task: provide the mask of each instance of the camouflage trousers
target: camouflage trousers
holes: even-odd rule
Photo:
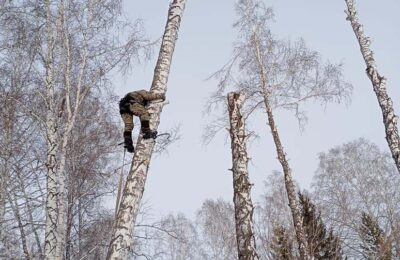
[[[124,131],[126,132],[130,132],[134,129],[133,115],[139,117],[141,122],[150,120],[150,115],[144,106],[138,103],[131,103],[133,104],[129,104],[129,111],[132,113],[121,113],[121,116],[124,123]]]

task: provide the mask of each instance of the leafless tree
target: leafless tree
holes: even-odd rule
[[[260,253],[261,259],[274,259],[274,257],[271,253],[272,251],[271,246],[273,242],[274,234],[274,229],[277,227],[281,227],[288,231],[287,234],[291,240],[296,239],[292,235],[294,234],[293,225],[291,221],[291,216],[290,209],[286,206],[289,204],[284,183],[284,179],[281,172],[275,172],[269,175],[265,183],[264,193],[262,194],[261,199],[258,203],[255,212],[256,219],[255,223],[257,239],[257,247]]]
[[[65,245],[66,259],[80,258],[85,254],[84,249],[87,248],[80,243],[88,235],[84,232],[89,226],[92,228],[93,223],[104,219],[107,212],[104,208],[99,207],[106,196],[110,196],[114,192],[116,185],[115,181],[117,176],[115,169],[120,166],[112,162],[122,153],[117,153],[118,148],[119,130],[111,112],[112,110],[110,106],[106,104],[107,100],[101,100],[105,98],[90,96],[85,101],[82,105],[83,110],[72,134],[66,165],[67,202],[66,215],[66,243]],[[116,104],[112,101],[112,105]]]
[[[203,259],[228,260],[232,260],[237,259],[238,254],[237,251],[237,247],[235,235],[235,230],[234,209],[231,204],[221,199],[215,200],[206,200],[197,212],[196,221],[200,235],[200,239],[204,250],[205,255]]]
[[[274,109],[281,108],[293,111],[301,124],[306,118],[305,113],[301,108],[302,104],[312,99],[325,104],[331,101],[341,102],[349,97],[352,87],[342,79],[341,66],[329,63],[323,65],[318,53],[307,48],[303,40],[293,43],[277,39],[270,31],[270,24],[273,19],[273,13],[270,8],[266,8],[261,1],[253,0],[239,0],[236,5],[237,14],[239,18],[235,25],[238,30],[238,39],[235,43],[234,53],[232,58],[221,70],[213,75],[220,79],[218,90],[212,96],[211,106],[220,103],[226,88],[233,85],[235,89],[244,92],[247,98],[247,111],[251,112],[257,109],[265,109],[273,139],[277,150],[278,159],[282,166],[285,179],[285,183],[301,258],[307,260],[306,243],[304,235],[297,197],[297,193],[292,178],[292,171],[289,165],[279,134],[273,113]]]
[[[153,152],[155,141],[152,139],[146,139],[139,138],[136,146],[136,150],[133,158],[130,171],[123,192],[117,215],[114,231],[111,240],[107,259],[126,259],[129,251],[133,249],[131,247],[132,241],[132,230],[135,223],[141,199],[142,198],[150,161]],[[184,0],[173,0],[170,4],[167,21],[158,59],[154,73],[153,81],[150,90],[159,93],[166,93],[169,73],[178,32],[186,1]],[[148,105],[148,110],[151,116],[151,128],[156,130],[159,124],[161,112],[164,104],[159,102]]]
[[[387,92],[386,87],[386,78],[380,75],[372,52],[370,48],[370,42],[369,38],[365,36],[362,25],[359,22],[357,16],[357,12],[355,8],[355,0],[345,0],[347,7],[346,13],[347,17],[346,19],[350,21],[351,25],[359,44],[361,53],[367,66],[366,72],[373,86],[373,89],[377,97],[380,108],[381,107],[385,129],[387,142],[396,165],[400,174],[400,141],[397,124],[398,118],[395,114],[392,101]]]
[[[45,5],[46,17],[47,53],[44,60],[47,110],[46,123],[48,145],[48,154],[47,165],[48,169],[46,235],[45,253],[47,258],[62,258],[63,252],[65,232],[65,175],[66,155],[72,132],[75,126],[77,118],[81,112],[82,104],[92,90],[104,88],[102,81],[109,72],[116,67],[129,65],[132,57],[137,54],[141,46],[137,30],[128,36],[128,42],[118,41],[118,35],[114,33],[129,28],[130,25],[125,24],[121,25],[118,21],[122,7],[122,1],[68,1],[60,0],[53,7],[52,2],[48,0]],[[63,74],[53,69],[57,65],[63,68]],[[57,111],[57,93],[61,96]],[[61,115],[65,112],[65,116]]]
[[[44,247],[44,254],[47,259],[63,259],[65,252],[66,223],[71,220],[65,217],[69,209],[68,199],[74,190],[67,187],[74,172],[70,162],[74,159],[70,155],[76,132],[77,121],[92,115],[84,114],[83,110],[92,104],[88,101],[96,102],[95,95],[111,91],[108,76],[112,70],[124,70],[130,66],[132,60],[139,57],[139,52],[148,44],[143,38],[140,22],[131,23],[121,19],[122,1],[90,1],[56,0],[38,1],[24,0],[22,1],[10,1],[6,8],[2,9],[1,22],[1,39],[12,39],[11,44],[2,44],[1,55],[11,60],[16,58],[9,53],[3,51],[12,49],[14,54],[24,53],[25,59],[17,59],[23,66],[12,73],[10,79],[16,78],[21,74],[19,85],[24,84],[22,92],[25,99],[18,98],[14,100],[24,113],[30,115],[35,122],[40,134],[30,136],[43,145],[47,141],[47,158],[39,157],[47,169],[47,187],[46,212],[46,229],[46,235]],[[28,181],[23,174],[16,194],[11,196],[16,214],[16,207],[28,192],[33,192],[33,186],[26,188],[21,181]],[[31,200],[25,204],[28,212],[27,218],[35,217],[28,211],[35,211]],[[35,179],[41,188],[35,191],[43,197],[43,180]],[[19,151],[35,151],[31,147]],[[103,137],[102,133],[97,132],[98,138]],[[35,221],[40,221],[39,216]]]
[[[232,160],[233,165],[232,169],[234,194],[235,218],[236,235],[238,250],[238,259],[258,259],[253,228],[253,215],[254,209],[251,197],[251,184],[249,180],[247,148],[246,146],[247,140],[247,135],[244,116],[241,111],[245,98],[245,96],[239,93],[232,92],[228,94],[228,106],[230,125],[230,129],[229,130],[231,138]]]
[[[37,78],[33,68],[35,57],[34,44],[36,39],[31,39],[21,24],[25,23],[24,19],[18,17],[13,13],[8,13],[8,7],[0,18],[1,29],[0,34],[0,99],[2,115],[0,119],[1,134],[0,139],[0,225],[0,255],[6,258],[12,257],[29,259],[33,257],[40,257],[42,253],[42,247],[40,241],[41,228],[43,217],[41,213],[43,209],[43,188],[42,184],[44,164],[41,163],[41,157],[43,136],[39,134],[35,135],[31,133],[40,133],[40,129],[36,122],[38,118],[31,116],[29,104],[39,101],[32,94],[32,85]],[[22,249],[24,256],[20,255],[19,244]],[[19,233],[12,232],[15,227]],[[9,243],[15,243],[12,248]]]
[[[161,260],[166,259],[183,260],[187,259],[189,260],[202,259],[201,250],[202,250],[199,238],[199,235],[193,222],[182,214],[174,215],[170,214],[158,221],[147,226],[147,237],[151,236],[150,240],[140,242],[147,243],[145,252],[149,253],[148,259],[154,259]],[[138,228],[143,227],[144,226],[139,224]]]
[[[389,154],[381,151],[377,146],[364,139],[360,139],[338,146],[319,156],[320,163],[313,182],[313,194],[314,200],[321,211],[326,223],[332,227],[342,240],[344,252],[348,257],[361,258],[359,230],[361,223],[361,213],[364,212],[377,220],[380,226],[395,242],[396,257],[399,257],[399,250],[400,196],[398,188],[400,184],[396,169],[392,162]]]

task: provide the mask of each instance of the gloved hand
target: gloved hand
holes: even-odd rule
[[[166,97],[165,93],[161,93],[163,94],[160,94],[160,99],[163,101],[165,101]]]

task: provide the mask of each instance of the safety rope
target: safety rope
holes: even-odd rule
[[[123,180],[123,169],[125,160],[126,148],[124,148],[123,158],[121,168],[119,181],[118,188],[116,204],[115,211],[115,219],[117,218],[117,214],[118,214],[120,200],[122,188]]]

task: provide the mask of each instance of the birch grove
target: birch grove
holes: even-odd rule
[[[121,201],[119,206],[114,230],[110,244],[107,259],[127,259],[129,251],[131,250],[133,227],[135,223],[139,207],[143,194],[149,166],[155,142],[153,139],[146,140],[139,137],[136,147],[136,151],[132,160],[131,168],[122,194]],[[186,2],[185,0],[173,0],[170,4],[167,21],[158,59],[154,72],[153,81],[150,90],[155,92],[165,94],[167,89],[167,83],[174,50],[182,17]],[[160,117],[163,106],[163,103],[154,103],[149,105],[148,110],[151,116],[150,121],[150,125],[151,129],[157,129],[160,121]]]
[[[233,92],[228,94],[228,107],[230,122],[230,129],[232,156],[232,161],[233,165],[232,170],[233,177],[234,195],[236,233],[239,259],[259,259],[257,254],[253,226],[253,216],[254,208],[252,203],[250,191],[252,186],[249,180],[247,151],[246,146],[247,136],[245,128],[245,121],[241,111],[245,98],[243,94]]]
[[[317,37],[330,25],[326,19],[318,19],[320,29],[312,28],[310,21],[320,14],[318,5],[277,3],[277,11],[286,21],[275,27],[275,12],[262,0],[224,0],[208,4],[204,1],[193,1],[187,9],[189,17],[181,52],[174,54],[187,0],[170,0],[165,27],[161,29],[159,10],[149,1],[97,0],[0,0],[0,259],[53,260],[97,259],[120,260],[126,259],[181,260],[211,259],[215,260],[374,259],[400,259],[400,144],[394,105],[386,89],[386,78],[379,73],[369,42],[358,19],[354,0],[345,0],[347,18],[358,41],[367,72],[382,111],[386,140],[380,140],[373,125],[363,132],[369,139],[361,138],[334,144],[359,133],[365,116],[352,117],[354,111],[370,105],[358,94],[356,104],[350,106],[353,87],[346,77],[354,75],[351,69],[333,60],[355,58],[341,51],[345,57],[332,57],[333,51],[326,53],[332,61],[326,61],[321,54],[308,46],[308,42],[320,50],[326,50],[323,40],[295,38],[293,34],[306,35],[310,32]],[[178,55],[171,99],[171,110],[164,111],[166,101],[156,100],[142,105],[150,115],[150,129],[160,134],[154,139],[144,139],[137,126],[135,152],[129,159],[121,145],[122,125],[118,103],[125,90],[136,91],[142,80],[152,80],[149,91],[166,96],[173,55]],[[212,120],[205,128],[205,142],[224,134],[225,142],[214,149],[197,149],[202,122],[199,107],[206,94],[205,108]],[[223,40],[230,40],[231,35],[225,31],[219,35],[214,34],[229,24],[234,11],[236,15],[232,31],[234,38],[231,51]],[[154,45],[159,49],[152,78],[148,78],[146,62],[152,57]],[[181,138],[179,126],[169,131],[159,130],[163,113],[162,126],[178,121],[184,131]],[[229,61],[209,77],[210,87],[199,80],[223,64],[226,54]],[[306,130],[308,115],[312,115],[311,134],[297,135],[297,130]],[[335,36],[329,40],[329,48],[340,50],[336,44],[344,40]],[[178,139],[183,143],[166,154],[168,146]],[[332,103],[336,103],[334,112],[322,113]],[[296,26],[288,22],[309,15]],[[330,14],[340,21],[343,17],[330,8]],[[356,91],[362,90],[362,82],[354,81]],[[339,105],[348,104],[345,116]],[[328,4],[342,9],[341,2]],[[151,161],[154,175],[148,175]],[[330,129],[331,123],[341,129]],[[309,180],[310,189],[303,188]],[[143,192],[149,184],[149,194]]]
[[[393,158],[397,168],[400,174],[400,141],[397,124],[398,118],[395,114],[392,101],[386,90],[386,78],[379,74],[378,70],[372,50],[370,48],[370,40],[364,34],[363,26],[359,23],[355,6],[355,0],[345,0],[347,7],[346,13],[347,15],[347,19],[350,23],[360,46],[360,50],[367,67],[366,72],[370,80],[382,111],[383,121],[385,127],[386,139]]]
[[[45,142],[47,158],[39,157],[38,161],[46,167],[46,185],[42,185],[43,179],[36,179],[40,194],[46,196],[44,250],[41,254],[41,242],[36,242],[40,258],[53,259],[64,259],[66,251],[66,225],[68,221],[66,214],[71,206],[66,204],[69,188],[66,183],[72,176],[66,170],[70,161],[68,157],[71,147],[71,134],[82,121],[77,122],[83,114],[84,104],[88,97],[94,98],[98,93],[109,90],[108,78],[111,72],[118,69],[125,70],[146,46],[147,42],[143,37],[140,25],[118,20],[122,6],[121,1],[55,1],[49,0],[41,2],[27,0],[8,3],[2,11],[2,51],[7,55],[18,55],[25,60],[19,60],[23,69],[11,71],[10,78],[20,80],[13,83],[27,99],[22,99],[5,89],[4,95],[11,100],[9,104],[15,103],[21,108],[21,112],[33,120],[35,128],[25,130],[41,133],[30,136],[41,145]],[[28,189],[25,188],[25,175],[20,178],[21,194],[9,194],[7,204],[10,205],[17,221],[24,211],[19,210],[18,206],[24,193],[26,201],[34,184]],[[32,202],[28,200],[26,206],[28,219],[34,219]],[[40,240],[37,226],[33,226],[32,230],[36,241]],[[21,239],[24,252],[31,249],[24,245],[30,241]],[[23,146],[21,151],[38,152],[29,147]],[[117,34],[129,29],[124,40]],[[21,237],[28,237],[27,233],[20,227]],[[19,226],[25,227],[22,218]],[[34,225],[32,220],[27,226]],[[37,219],[38,226],[42,219]],[[101,100],[91,99],[97,103]],[[47,187],[43,193],[43,186]],[[29,253],[25,253],[27,259]],[[12,109],[10,105],[7,109]]]
[[[341,65],[329,63],[323,65],[317,52],[308,49],[302,39],[294,43],[277,39],[269,29],[274,16],[271,8],[266,8],[262,2],[250,0],[237,1],[236,8],[239,18],[234,26],[238,29],[238,39],[235,43],[233,58],[219,71],[213,75],[220,80],[218,89],[212,97],[211,104],[218,103],[222,98],[222,94],[231,83],[234,88],[246,94],[247,98],[245,109],[249,114],[258,109],[264,109],[267,114],[268,123],[276,149],[279,161],[283,169],[285,184],[301,259],[308,259],[307,246],[300,213],[296,188],[293,182],[292,171],[289,165],[286,153],[285,153],[275,120],[273,110],[281,108],[293,111],[300,124],[304,125],[306,114],[302,108],[302,104],[313,99],[323,104],[334,101],[339,102],[347,100],[353,87],[343,79]]]
[[[48,145],[47,174],[47,205],[45,254],[48,259],[63,259],[65,243],[65,194],[65,168],[68,143],[70,143],[71,133],[75,126],[77,117],[81,112],[82,103],[93,89],[101,86],[101,79],[117,66],[123,65],[123,62],[129,62],[131,55],[136,53],[138,47],[135,38],[131,38],[128,42],[119,46],[112,46],[111,38],[107,45],[107,38],[103,38],[101,49],[93,50],[97,43],[99,24],[106,31],[111,29],[115,23],[114,17],[118,14],[119,2],[113,4],[113,10],[106,6],[107,2],[96,2],[90,1],[83,3],[76,2],[72,8],[67,8],[67,3],[62,0],[57,3],[57,10],[52,10],[50,1],[46,2],[47,45],[46,74],[46,99],[47,109],[46,124]],[[55,98],[55,79],[58,76],[64,80],[60,91],[64,96],[61,102],[59,116],[66,121],[57,122]],[[59,60],[59,65],[64,67],[63,75],[55,75],[54,66],[54,49],[60,48],[62,55]],[[77,15],[88,22],[78,24],[69,19]],[[76,30],[75,37],[71,37],[70,31]],[[98,62],[103,62],[102,66],[98,66]],[[104,15],[112,15],[105,19]],[[61,46],[54,46],[56,42]],[[52,17],[56,17],[53,22]]]

